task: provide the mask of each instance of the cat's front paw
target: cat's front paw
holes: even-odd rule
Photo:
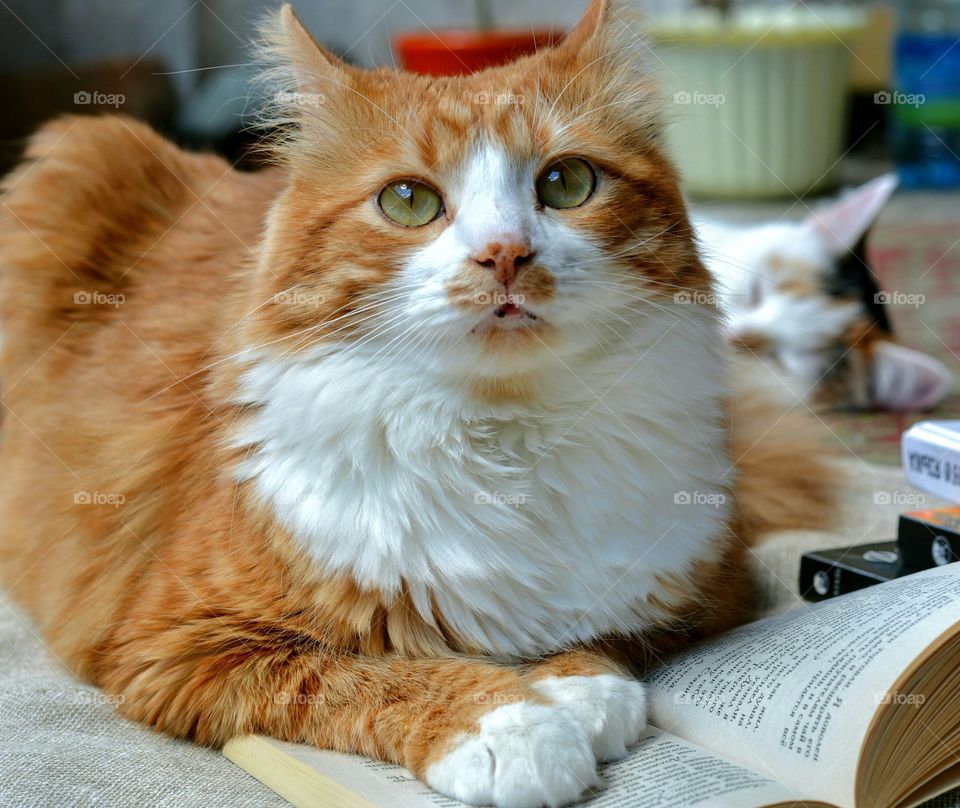
[[[625,756],[629,747],[636,743],[646,724],[647,704],[643,685],[637,680],[613,674],[552,676],[538,680],[533,687],[553,702],[568,707],[586,730],[592,742],[595,755],[599,761],[615,760]]]
[[[566,706],[520,702],[499,707],[479,719],[479,732],[458,738],[453,748],[427,769],[426,780],[435,790],[461,801],[477,805],[493,805],[499,808],[535,808],[565,805],[579,798],[583,792],[599,783],[591,742],[582,724]]]

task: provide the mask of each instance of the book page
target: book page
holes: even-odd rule
[[[749,625],[680,654],[648,677],[653,724],[711,749],[823,801],[853,807],[856,767],[869,723],[882,702],[892,700],[922,709],[922,695],[889,692],[899,675],[939,637],[960,621],[960,563],[912,575]]]
[[[281,776],[289,780],[296,770],[283,770],[261,750],[265,746],[282,756],[292,759],[344,787],[358,798],[355,802],[338,804],[383,808],[401,805],[405,808],[459,808],[464,804],[437,794],[402,767],[368,758],[285,742],[264,736],[249,736],[232,740],[226,749],[229,758],[262,782],[278,791],[296,806],[301,806],[293,793],[283,793],[274,779]],[[304,800],[302,806],[330,804],[329,799],[319,788],[316,792],[316,801]],[[235,754],[238,747],[244,752],[248,754]],[[306,788],[297,791],[310,791]]]
[[[752,808],[785,804],[796,805],[802,794],[669,734],[652,728],[645,732],[637,747],[623,760],[600,768],[604,786],[577,805],[586,808]],[[401,805],[405,808],[462,808],[464,804],[433,792],[402,767],[359,757],[256,737],[255,742],[265,743],[347,788],[368,805],[386,808]],[[270,772],[254,771],[255,766],[247,766],[251,773],[270,785]],[[283,776],[289,781],[291,774],[287,772]]]
[[[654,728],[649,728],[629,756],[623,760],[601,767],[601,774],[607,786],[603,791],[580,805],[599,808],[752,808],[784,804],[793,806],[804,799],[804,794],[707,751],[685,740]]]

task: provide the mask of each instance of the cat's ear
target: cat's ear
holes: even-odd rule
[[[838,257],[852,251],[871,226],[889,199],[898,184],[897,174],[888,173],[840,196],[837,200],[813,212],[806,221],[806,226],[814,232],[826,246],[831,255]]]
[[[584,56],[591,65],[602,59],[614,71],[622,71],[625,65],[633,63],[633,67],[641,67],[649,73],[649,39],[645,31],[641,15],[634,9],[628,8],[624,0],[592,0],[588,8],[555,49],[562,59],[574,60],[577,55]]]
[[[575,110],[587,105],[588,98],[597,109],[618,109],[627,124],[635,125],[637,136],[656,139],[661,131],[660,111],[651,42],[642,14],[627,0],[592,0],[584,14],[556,47],[543,51],[544,58],[552,61],[551,70],[559,75],[561,88],[558,94],[579,99]]]
[[[929,409],[938,403],[949,391],[952,381],[951,373],[941,362],[922,352],[887,340],[878,340],[872,347],[872,385],[871,402],[874,407],[895,411],[915,411]]]
[[[597,38],[610,22],[611,12],[611,0],[593,0],[580,19],[570,30],[564,38],[560,48],[576,51],[582,48],[589,42]]]
[[[303,25],[290,4],[285,4],[280,10],[269,18],[261,28],[260,55],[268,66],[261,79],[273,108],[270,113],[277,115],[281,120],[303,118],[296,111],[316,114],[317,110],[338,96],[349,84],[350,76],[358,70],[349,66],[317,42]]]

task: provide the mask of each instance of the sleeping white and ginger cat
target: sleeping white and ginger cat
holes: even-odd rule
[[[209,746],[248,732],[399,762],[444,794],[472,803],[512,806],[564,805],[598,783],[597,762],[623,756],[645,726],[644,688],[628,672],[687,642],[747,618],[750,608],[741,555],[762,529],[818,525],[830,510],[833,481],[794,413],[756,391],[734,390],[715,306],[675,304],[678,290],[713,294],[671,165],[665,158],[645,48],[629,16],[605,0],[597,0],[562,44],[515,63],[464,77],[435,78],[342,65],[313,41],[287,7],[277,18],[273,50],[293,79],[273,170],[242,175],[216,157],[186,154],[142,125],[123,117],[66,118],[45,126],[31,141],[24,164],[8,180],[0,236],[4,432],[0,466],[0,557],[5,585],[33,616],[54,653],[83,678],[116,695],[124,716]],[[503,94],[524,103],[477,103]]]

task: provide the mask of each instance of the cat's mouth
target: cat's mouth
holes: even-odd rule
[[[497,301],[475,325],[471,331],[476,334],[488,334],[494,332],[502,332],[534,328],[545,323],[542,317],[520,302],[511,300],[509,301]]]
[[[512,302],[508,302],[494,309],[494,316],[499,319],[510,318],[522,318],[526,313],[523,307]],[[535,318],[535,314],[530,316]]]
[[[507,329],[531,325],[539,321],[539,317],[523,305],[512,302],[507,302],[494,308],[485,320],[489,321],[489,325],[496,328]]]

